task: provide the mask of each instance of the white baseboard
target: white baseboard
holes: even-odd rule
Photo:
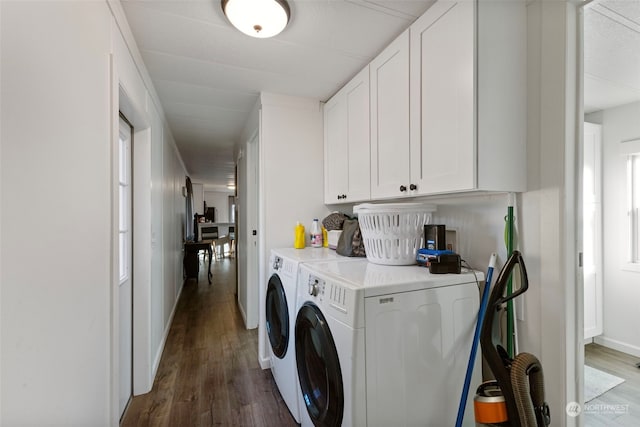
[[[238,298],[236,301],[236,302],[240,312],[246,329],[251,329],[247,327],[247,316],[244,308],[240,302]]]
[[[609,338],[605,336],[594,337],[594,342],[603,346],[628,354],[638,357],[640,357],[640,347]]]
[[[269,358],[265,358],[259,357],[259,364],[262,370],[263,369],[270,369],[271,365],[270,360]]]
[[[184,287],[184,283],[183,283],[176,298],[170,315],[164,331],[163,336],[159,345],[153,362],[152,369],[152,378],[151,382],[153,385],[161,359],[169,333],[177,307],[182,291]]]

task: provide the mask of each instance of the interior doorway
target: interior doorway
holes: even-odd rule
[[[118,282],[119,344],[119,395],[118,406],[119,416],[122,417],[133,394],[133,313],[132,240],[132,173],[131,148],[133,141],[133,127],[123,114],[120,114],[119,125],[118,150],[118,191],[119,197],[118,236],[118,264],[119,278]]]
[[[236,220],[237,228],[236,237],[237,241],[236,254],[238,273],[238,290],[237,297],[239,307],[243,314],[246,328],[251,329],[258,327],[258,314],[259,310],[258,303],[258,269],[259,264],[258,249],[258,160],[258,136],[257,131],[247,142],[239,154],[236,186],[237,192],[236,202],[237,216]]]
[[[640,362],[640,339],[635,326],[640,319],[637,307],[640,290],[636,284],[640,282],[640,263],[633,263],[633,212],[629,205],[633,190],[629,176],[629,158],[635,151],[640,152],[640,41],[640,1],[594,0],[585,4],[582,9],[582,68],[584,125],[582,142],[584,166],[581,183],[583,190],[583,279],[584,299],[577,302],[583,304],[585,345],[584,349],[584,404],[582,411],[584,425],[640,425],[640,398],[637,394],[637,388],[640,383],[640,371],[635,363]]]
[[[601,175],[602,153],[601,143],[602,125],[585,122],[583,130],[583,172],[582,176],[583,200],[582,204],[583,214],[583,284],[584,312],[584,339],[589,340],[603,333],[603,303],[602,228],[602,214]]]

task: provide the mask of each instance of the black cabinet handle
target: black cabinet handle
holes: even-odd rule
[[[417,186],[414,184],[410,184],[410,190],[417,190]]]
[[[406,186],[402,185],[401,185],[399,189],[401,192],[405,192],[407,190]]]

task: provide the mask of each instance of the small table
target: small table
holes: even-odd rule
[[[203,240],[199,242],[188,241],[184,243],[184,255],[183,264],[187,279],[188,278],[196,278],[198,281],[199,269],[198,253],[202,250],[206,250],[209,257],[208,272],[208,283],[211,284],[212,282],[211,263],[213,254],[212,246],[213,240]]]

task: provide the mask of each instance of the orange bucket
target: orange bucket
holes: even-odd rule
[[[504,422],[508,420],[507,411],[505,400],[496,381],[488,381],[480,385],[474,400],[474,410],[476,423],[485,424],[495,424]]]

